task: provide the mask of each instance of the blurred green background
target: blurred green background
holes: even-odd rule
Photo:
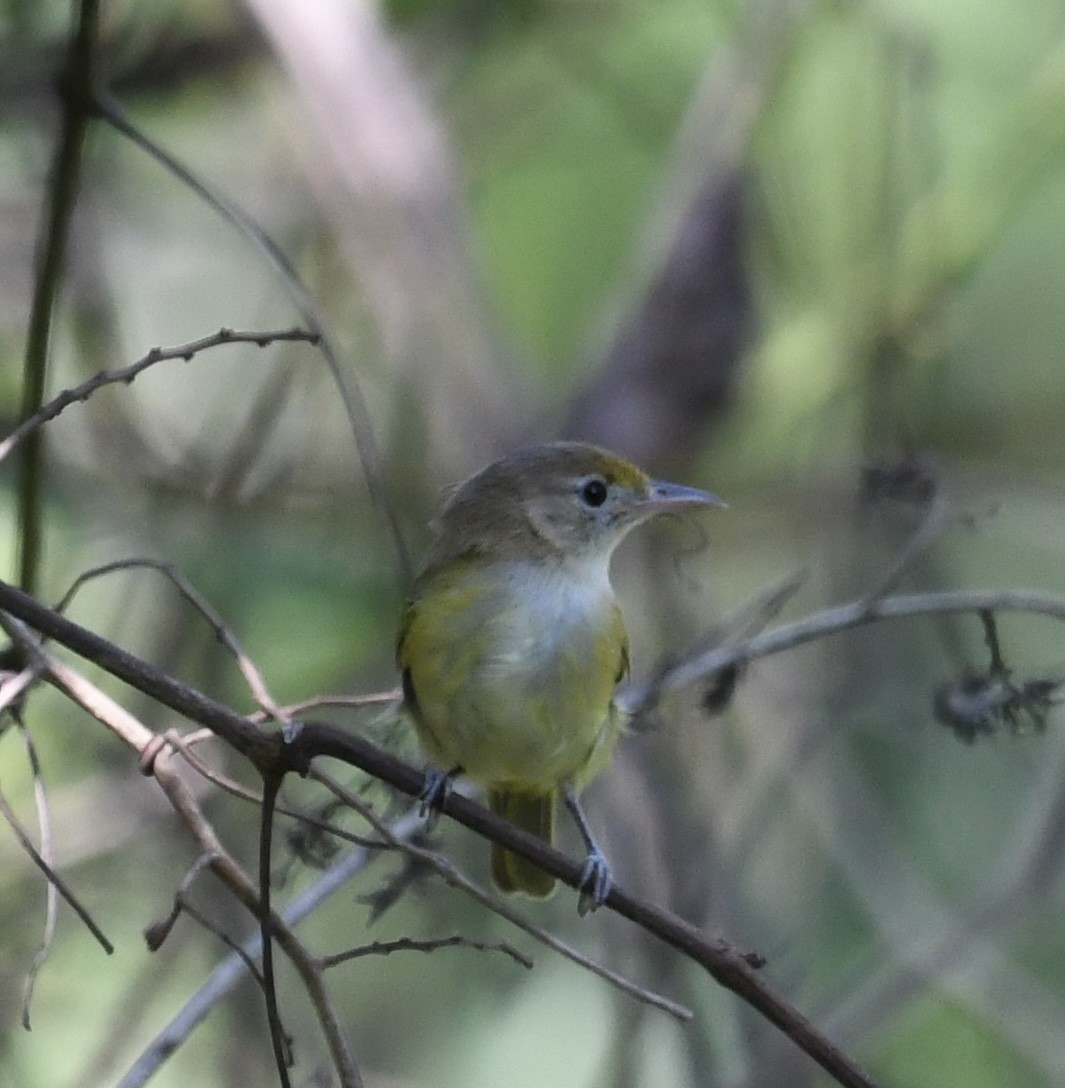
[[[935,491],[943,529],[898,580],[904,591],[1021,586],[1063,592],[1065,430],[1065,14],[1054,0],[758,3],[612,0],[249,0],[104,3],[100,76],[139,127],[259,222],[290,257],[323,313],[382,450],[382,480],[416,555],[441,488],[517,443],[562,435],[598,440],[660,473],[722,493],[731,506],[704,526],[664,526],[626,544],[615,568],[640,676],[685,651],[767,588],[802,570],[788,619],[875,590],[927,513],[928,505],[862,488],[868,465],[907,465]],[[988,663],[977,620],[911,620],[834,638],[751,666],[724,715],[706,714],[695,691],[664,706],[657,729],[632,736],[586,799],[621,884],[768,958],[767,978],[886,1086],[1057,1086],[1065,1069],[1061,726],[965,745],[933,719],[937,686]],[[392,643],[402,596],[393,545],[369,496],[337,390],[310,347],[221,348],[102,391],[49,425],[42,599],[54,602],[84,568],[138,554],[176,563],[234,628],[280,701],[393,686]],[[536,956],[531,974],[503,957],[461,949],[355,960],[329,976],[369,1085],[794,1086],[827,1081],[790,1043],[697,971],[611,916],[578,919],[569,893],[528,912],[571,941],[695,1009],[687,1029],[618,996],[433,880],[420,885],[371,927],[364,897],[396,871],[383,859],[300,928],[322,953],[399,936],[507,938]],[[43,884],[8,832],[0,830],[0,1082],[24,1088],[111,1085],[225,952],[185,919],[159,954],[145,952],[141,930],[166,912],[194,848],[129,753],[86,717],[43,690],[26,709],[50,794],[60,867],[118,948],[108,960],[68,912],[38,983],[31,1034],[17,1026],[21,986],[43,926]],[[297,321],[277,274],[227,223],[159,165],[101,123],[92,130],[50,363],[49,392],[222,327],[284,329]],[[52,83],[71,15],[59,0],[7,0],[0,8],[0,403],[4,434],[16,424],[35,241],[57,121]],[[243,710],[252,702],[211,632],[156,574],[127,572],[91,584],[72,606],[74,618]],[[243,986],[152,1081],[166,1087],[273,1083],[260,997]],[[1003,650],[1018,679],[1061,674],[1065,652],[1055,624],[1015,614],[1002,624]],[[297,1041],[297,1083],[328,1083],[326,1055],[297,984],[284,978],[283,1010]],[[257,825],[248,805],[204,793],[205,808],[234,852],[251,866]],[[0,738],[0,784],[28,824],[34,820],[25,752],[11,729]],[[15,459],[0,466],[5,578],[15,577]],[[250,920],[207,878],[196,897],[236,937]],[[485,845],[443,821],[438,839],[482,879]],[[87,670],[156,729],[181,723]],[[317,875],[294,865],[280,902]]]

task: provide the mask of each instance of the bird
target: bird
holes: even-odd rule
[[[629,530],[659,515],[725,505],[715,494],[653,479],[621,456],[582,442],[555,442],[519,449],[486,466],[453,489],[432,526],[433,538],[424,568],[415,581],[402,614],[395,656],[402,676],[403,706],[434,769],[427,772],[422,807],[438,805],[459,773],[486,788],[490,810],[553,844],[559,795],[571,811],[588,853],[579,884],[581,914],[604,903],[613,884],[610,869],[579,803],[579,790],[608,764],[625,721],[614,694],[629,672],[629,639],[609,577],[611,555]],[[555,891],[557,880],[533,862],[493,843],[490,869],[494,884],[502,891],[546,899]]]

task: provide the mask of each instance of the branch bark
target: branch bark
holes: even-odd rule
[[[424,774],[357,735],[324,723],[297,723],[283,731],[266,731],[235,712],[50,609],[14,587],[0,581],[0,610],[6,610],[45,636],[60,643],[173,710],[209,728],[252,761],[265,777],[308,771],[313,760],[329,756],[359,768],[413,798],[422,790]],[[680,918],[615,886],[603,904],[701,965],[720,984],[735,993],[776,1026],[845,1088],[875,1088],[875,1082],[846,1054],[823,1035],[807,1018],[770,988],[759,973],[759,958],[741,953],[723,938],[711,938]],[[444,801],[442,811],[474,832],[531,859],[574,889],[579,888],[583,865],[455,792]]]

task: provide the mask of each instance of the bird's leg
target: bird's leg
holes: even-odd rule
[[[603,905],[609,895],[612,885],[612,876],[605,856],[596,842],[575,791],[570,786],[563,789],[563,798],[577,825],[587,852],[587,858],[580,878],[579,891],[578,911],[582,915]]]
[[[454,779],[462,772],[462,766],[456,766],[446,772],[432,766],[426,769],[422,788],[418,795],[420,816],[426,819],[426,830],[431,831],[434,827],[444,804],[452,791]]]

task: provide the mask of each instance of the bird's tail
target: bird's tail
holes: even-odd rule
[[[489,790],[489,801],[492,811],[536,835],[549,845],[553,843],[556,801],[554,793],[531,792],[508,788]],[[494,883],[502,891],[508,893],[522,893],[534,898],[547,898],[556,891],[557,882],[555,878],[533,863],[493,843],[491,853],[491,872]]]

